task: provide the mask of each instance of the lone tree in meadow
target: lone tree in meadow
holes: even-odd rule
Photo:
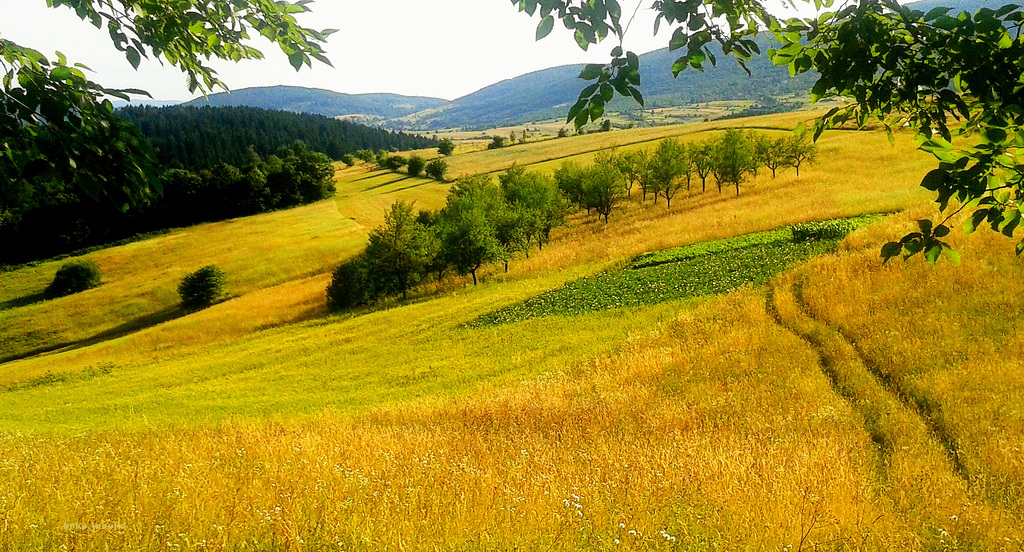
[[[487,146],[488,150],[505,148],[507,139],[505,137],[494,135],[496,136],[492,136],[492,140]],[[514,138],[514,131],[513,136]]]
[[[178,290],[183,306],[190,309],[202,308],[212,305],[223,296],[226,283],[226,274],[215,265],[207,265],[184,277],[178,286]]]

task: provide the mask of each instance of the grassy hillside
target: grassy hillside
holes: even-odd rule
[[[917,184],[931,163],[902,135],[893,148],[879,132],[829,131],[822,137],[820,163],[775,178],[762,174],[736,196],[709,191],[676,196],[672,209],[631,201],[606,224],[581,213],[543,249],[488,273],[479,287],[455,278],[371,310],[329,316],[322,310],[326,270],[356,249],[393,199],[415,200],[423,208],[443,205],[445,186],[428,180],[352,167],[339,170],[337,199],[290,211],[186,229],[146,242],[90,254],[108,274],[105,285],[77,298],[77,312],[58,302],[29,302],[57,266],[46,265],[0,274],[0,343],[27,350],[95,336],[120,323],[122,296],[141,314],[173,308],[173,285],[183,270],[214,260],[228,271],[233,298],[206,310],[74,348],[0,364],[0,549],[341,550],[766,550],[1020,550],[1024,524],[1024,382],[1021,378],[1019,312],[999,303],[1024,292],[1024,269],[1007,240],[985,232],[954,238],[964,258],[961,266],[895,262],[881,267],[877,248],[933,209]],[[640,253],[771,229],[796,222],[909,209],[849,236],[835,252],[801,263],[767,284],[721,295],[474,328],[464,323],[587,276],[623,266]],[[700,140],[719,131],[708,125],[607,133],[453,156],[450,163],[466,172],[502,170],[514,160],[542,171],[610,146],[641,147],[666,136]],[[732,122],[771,129],[793,125],[797,115]],[[64,323],[63,335],[55,338],[45,330]]]

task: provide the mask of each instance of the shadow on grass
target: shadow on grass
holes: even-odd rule
[[[46,299],[43,293],[37,293],[9,300],[4,302],[0,302],[0,311],[5,310],[23,307],[40,302]]]
[[[413,178],[412,176],[406,175],[402,175],[397,178],[364,189],[364,191],[369,191],[377,189],[384,187],[406,180]]]
[[[117,339],[159,324],[170,321],[195,312],[178,306],[174,306],[146,315],[134,319],[84,339],[44,347],[8,356],[0,357],[0,364],[28,358],[44,354],[64,352],[86,347],[110,340]]]

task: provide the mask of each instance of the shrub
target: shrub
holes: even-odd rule
[[[396,171],[407,164],[407,161],[405,157],[398,155],[389,155],[383,160],[382,164],[383,168],[393,171]]]
[[[354,155],[346,153],[341,157],[341,161],[348,166],[353,166],[356,162],[356,158]]]
[[[411,176],[419,176],[423,170],[426,163],[423,158],[417,155],[413,155],[408,158],[407,166],[408,174]]]
[[[499,136],[492,136],[492,141],[487,145],[487,149],[490,150],[504,148],[506,145],[506,138]]]
[[[442,138],[439,142],[438,153],[442,155],[447,156],[451,155],[454,151],[456,147],[455,142],[450,138]]]
[[[445,176],[449,167],[445,160],[438,158],[432,160],[426,164],[425,172],[427,176],[436,180],[443,182],[445,181]]]
[[[101,282],[101,273],[98,267],[93,261],[79,260],[66,263],[59,268],[53,280],[44,291],[44,296],[48,298],[60,297],[76,293],[99,286]]]
[[[186,276],[177,287],[183,305],[190,308],[203,307],[211,305],[223,295],[225,284],[225,274],[220,269],[213,265],[208,265]]]
[[[335,312],[356,306],[365,302],[369,296],[368,281],[365,260],[361,255],[341,263],[335,270],[331,282],[327,288],[327,306],[330,311]]]
[[[847,219],[835,219],[831,220],[800,223],[792,226],[793,242],[800,242],[825,239],[839,239],[844,237],[851,232],[856,229],[858,225],[854,221]]]

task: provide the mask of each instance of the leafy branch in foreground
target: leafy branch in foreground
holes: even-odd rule
[[[915,131],[921,148],[935,156],[940,164],[922,180],[922,186],[936,193],[939,209],[945,213],[955,201],[956,206],[943,222],[919,221],[920,230],[882,248],[882,257],[922,255],[932,263],[951,247],[940,239],[948,235],[947,221],[960,212],[971,211],[965,232],[984,224],[1012,238],[1021,220],[1020,203],[1024,198],[1024,10],[1019,4],[952,15],[950,8],[935,8],[926,13],[902,6],[894,0],[862,0],[849,2],[812,18],[776,19],[757,0],[657,0],[652,7],[657,13],[655,33],[663,22],[673,27],[669,49],[686,51],[671,68],[675,75],[689,67],[702,71],[704,62],[718,62],[708,46],[715,43],[741,64],[760,53],[752,40],[759,32],[769,32],[780,45],[767,53],[776,65],[788,65],[791,76],[815,70],[819,77],[811,90],[812,100],[839,98],[853,101],[847,106],[833,109],[815,122],[815,139],[827,128],[851,122],[862,128],[871,120],[880,121],[889,133],[905,126]],[[616,93],[643,101],[628,76],[635,69],[622,49],[621,8],[616,0],[512,0],[521,12],[542,17],[537,38],[548,35],[557,15],[584,49],[614,33],[620,41],[610,65],[588,64],[579,77],[597,82],[586,87],[567,115],[579,127],[603,114],[604,106]],[[832,8],[833,0],[813,0],[816,8]],[[966,137],[970,146],[953,145],[954,137]],[[1024,252],[1024,239],[1017,244],[1017,254]]]

